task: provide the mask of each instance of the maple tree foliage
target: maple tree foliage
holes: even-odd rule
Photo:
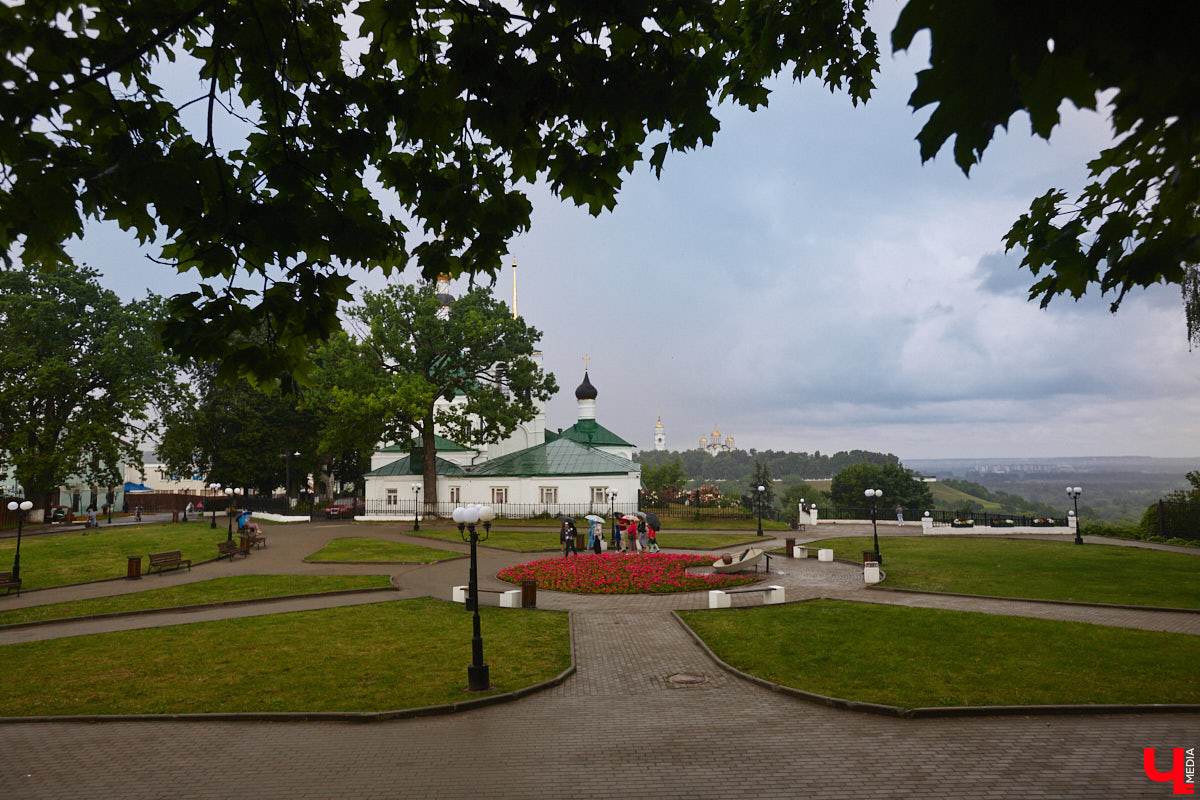
[[[641,0],[637,3],[547,0],[413,2],[409,0],[181,0],[49,0],[0,6],[0,255],[36,269],[70,261],[63,243],[83,233],[85,220],[112,221],[156,248],[159,261],[208,280],[198,291],[173,298],[163,337],[183,355],[220,359],[223,376],[270,380],[285,372],[301,377],[308,346],[338,328],[337,303],[351,299],[349,267],[362,266],[392,272],[414,264],[424,277],[494,274],[512,236],[529,228],[531,208],[524,188],[541,179],[559,196],[598,212],[613,207],[623,177],[642,159],[659,171],[668,153],[709,144],[720,126],[713,112],[720,101],[755,108],[767,103],[766,81],[786,69],[866,100],[878,62],[876,39],[865,23],[866,0],[815,0],[801,4],[764,0]]]
[[[1079,298],[1092,284],[1115,295],[1111,308],[1116,311],[1129,290],[1163,282],[1182,286],[1190,343],[1200,343],[1200,218],[1200,71],[1197,67],[1195,32],[1200,26],[1200,4],[1165,2],[1134,4],[1113,1],[1044,3],[1033,0],[976,0],[966,3],[909,0],[892,31],[896,49],[909,48],[918,32],[928,29],[931,41],[930,67],[920,73],[910,103],[915,109],[935,105],[918,138],[923,159],[932,159],[952,136],[954,161],[966,172],[979,161],[995,133],[1019,111],[1028,112],[1034,134],[1050,139],[1065,100],[1091,110],[1106,101],[1115,142],[1088,164],[1091,182],[1075,197],[1056,187],[1037,198],[1006,234],[1007,247],[1023,252],[1023,264],[1038,277],[1029,294],[1044,306],[1061,294]]]

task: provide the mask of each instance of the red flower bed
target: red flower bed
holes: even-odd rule
[[[515,583],[530,579],[536,580],[539,587],[546,590],[579,593],[616,594],[689,592],[723,588],[757,582],[760,578],[750,575],[693,574],[686,571],[688,567],[711,565],[715,559],[711,556],[671,554],[623,554],[617,553],[539,560],[507,568],[498,573],[499,579]]]

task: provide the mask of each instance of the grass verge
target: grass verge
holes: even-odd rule
[[[0,625],[103,614],[141,611],[222,602],[236,601],[371,588],[387,588],[390,584],[388,575],[360,576],[257,575],[228,577],[107,597],[42,605],[0,612]]]
[[[730,611],[686,611],[679,614],[725,662],[771,682],[827,696],[904,707],[1075,704],[1200,703],[1200,637],[1065,622],[965,612],[822,600]]]
[[[322,549],[304,558],[309,562],[369,562],[392,563],[431,563],[448,559],[462,557],[461,553],[453,552],[409,544],[362,537],[345,537],[333,539]]]
[[[245,712],[391,711],[458,701],[481,695],[466,693],[466,667],[471,661],[472,618],[458,605],[426,598],[296,613],[245,618],[9,645],[0,648],[6,666],[0,678],[0,716]],[[554,677],[570,664],[567,613],[480,608],[492,694],[514,690]]]
[[[93,528],[85,533],[81,530],[23,538],[21,545],[21,574],[23,591],[54,586],[86,582],[125,576],[128,564],[127,557],[174,550],[182,550],[182,557],[196,562],[217,556],[216,543],[227,538],[227,530],[223,525],[214,530],[205,522],[183,523],[146,523],[142,525]],[[16,539],[0,541],[0,564],[12,562],[16,547]]]
[[[1168,607],[1200,608],[1200,582],[1196,577],[1200,559],[1190,555],[1128,547],[1099,545],[1077,546],[1070,542],[1032,541],[983,538],[888,537],[880,542],[886,576],[883,587],[1065,601]],[[868,537],[830,539],[806,544],[810,547],[832,548],[837,556],[861,561],[862,552],[873,548]]]

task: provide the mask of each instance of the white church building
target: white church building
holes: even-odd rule
[[[454,507],[474,503],[491,505],[500,516],[515,517],[567,514],[578,516],[590,513],[608,515],[610,509],[620,513],[636,510],[641,466],[631,459],[636,447],[601,425],[596,418],[596,391],[586,371],[583,380],[575,392],[579,418],[569,429],[547,430],[544,405],[539,401],[534,419],[518,427],[507,439],[489,446],[466,447],[439,436],[436,440],[437,505],[432,505],[423,496],[423,471],[418,443],[384,447],[373,453],[370,472],[365,475],[366,519],[412,520],[415,514],[449,517]],[[540,352],[533,357],[540,362]]]

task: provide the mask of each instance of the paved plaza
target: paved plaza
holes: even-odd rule
[[[1164,770],[1169,748],[1200,746],[1200,714],[1050,715],[907,720],[839,710],[787,697],[728,674],[710,659],[670,614],[673,609],[706,607],[706,594],[617,597],[538,592],[538,608],[570,610],[576,672],[559,685],[523,699],[452,715],[373,722],[169,721],[0,723],[0,798],[861,798],[1170,798],[1170,785],[1150,782],[1142,772],[1142,748],[1157,747]],[[824,597],[1078,620],[1200,635],[1200,614],[952,597],[866,589],[854,564],[773,559],[770,582],[786,585],[788,600]],[[302,558],[336,536],[363,535],[364,527],[344,522],[269,528],[270,545],[249,558],[141,579],[40,591],[4,599],[5,608],[132,591],[233,574],[378,574],[380,565],[308,564]],[[144,615],[0,630],[0,643],[294,610],[332,603],[326,598],[222,606],[195,612]],[[451,587],[467,582],[465,559],[424,566],[388,566],[400,591],[382,597],[450,596]],[[480,570],[483,587],[502,588],[495,571],[532,556],[482,548]],[[465,551],[467,546],[411,539],[398,524],[365,528],[372,535]],[[340,603],[379,601],[379,593],[339,598]],[[838,526],[837,535],[862,535],[854,526]]]

